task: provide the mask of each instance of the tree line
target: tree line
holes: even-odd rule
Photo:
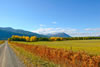
[[[40,41],[58,41],[71,40],[87,40],[96,39],[100,39],[100,37],[64,37],[66,38],[62,37],[49,37],[51,38],[45,37],[41,37],[39,38],[35,36],[30,36],[32,37],[26,36],[22,36],[14,35],[10,38],[8,38],[8,41],[25,41],[29,42]]]
[[[62,41],[64,39],[61,37],[51,37],[49,38],[45,37],[41,37],[39,38],[35,36],[28,37],[30,36],[22,36],[14,35],[10,38],[8,38],[8,41],[25,41],[29,42],[38,41]]]

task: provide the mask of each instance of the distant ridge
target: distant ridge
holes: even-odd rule
[[[0,27],[0,40],[6,40],[13,35],[26,36],[33,36],[42,37],[46,37],[46,36],[35,33],[32,32],[19,29],[14,29],[10,27]]]
[[[52,37],[71,37],[71,36],[63,32],[60,32],[60,33],[48,34],[47,35],[47,36]]]

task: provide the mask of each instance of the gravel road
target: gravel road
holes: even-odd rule
[[[25,67],[25,66],[19,59],[13,51],[12,48],[10,48],[7,41],[3,44],[1,45],[0,46],[0,67]]]

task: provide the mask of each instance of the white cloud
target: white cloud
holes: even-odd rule
[[[39,29],[32,31],[40,34],[44,34],[55,33],[63,32],[70,35],[70,36],[77,37],[78,35],[78,37],[91,36],[100,36],[100,32],[79,32],[79,30],[71,28],[63,28],[65,29],[61,28],[39,28]],[[87,30],[88,30],[88,29],[87,28]]]
[[[43,34],[56,33],[62,32],[69,33],[76,32],[77,30],[77,29],[65,28],[67,29],[59,28],[39,28],[39,29],[32,31],[34,32],[42,34]]]
[[[92,36],[100,36],[100,32],[90,32],[92,33],[88,32],[90,33],[86,32],[85,33],[79,32],[75,32],[77,33],[70,33],[71,36],[75,37],[79,36],[77,37],[83,37],[87,36],[85,37]]]
[[[86,28],[85,31],[100,31],[100,28]]]
[[[44,27],[46,25],[40,24],[40,27]]]
[[[53,24],[57,24],[57,22],[52,22]]]

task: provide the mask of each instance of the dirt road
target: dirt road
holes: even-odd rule
[[[9,46],[7,40],[4,44],[0,45],[0,67],[26,67],[24,65],[19,59],[13,51]]]

